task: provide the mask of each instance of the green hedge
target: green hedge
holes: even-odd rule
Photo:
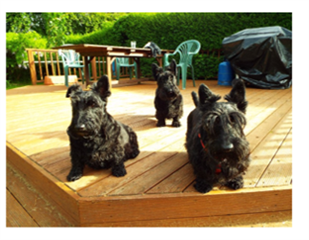
[[[201,50],[216,49],[220,49],[223,38],[246,28],[250,28],[272,26],[278,25],[290,29],[292,28],[292,13],[130,13],[121,17],[113,24],[107,26],[104,30],[82,36],[79,38],[73,35],[67,37],[67,42],[72,43],[83,43],[112,45],[129,46],[132,40],[137,41],[137,47],[143,47],[148,41],[152,41],[156,43],[163,49],[174,49],[182,42],[189,39],[197,39],[201,44]],[[198,54],[194,58],[195,74],[196,78],[212,78],[217,77],[218,65],[223,58],[222,56],[218,61],[218,57]],[[141,68],[143,76],[151,76],[150,63],[156,60],[142,59],[141,64]]]
[[[292,13],[130,13],[122,15],[113,21],[109,22],[104,18],[100,24],[101,30],[83,35],[67,35],[65,42],[74,44],[83,43],[128,46],[133,39],[137,42],[137,47],[143,47],[148,41],[152,41],[156,43],[163,49],[174,49],[182,42],[189,39],[197,39],[201,44],[201,50],[220,49],[223,38],[246,28],[251,28],[271,26],[281,26],[286,28],[292,30]],[[216,56],[209,56],[200,54],[193,57],[193,62],[195,70],[195,77],[204,79],[216,77],[218,69],[218,65],[222,60],[222,56],[219,60]],[[141,68],[143,76],[151,76],[150,63],[156,61],[153,59],[141,59]],[[37,40],[30,42],[21,42],[21,47],[26,47],[45,48],[39,44],[39,36],[35,36]],[[12,51],[12,47],[8,49],[8,42],[7,47],[8,51]],[[15,60],[18,61],[19,57],[15,56]]]

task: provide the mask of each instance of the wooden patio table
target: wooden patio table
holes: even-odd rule
[[[90,63],[94,60],[94,57],[106,57],[107,61],[107,75],[110,82],[110,86],[112,86],[111,82],[112,80],[112,64],[116,57],[124,57],[133,58],[137,65],[137,77],[138,79],[141,75],[140,62],[140,58],[144,57],[149,58],[153,58],[151,50],[147,48],[137,48],[118,46],[103,45],[83,44],[68,44],[52,48],[55,49],[70,49],[74,50],[80,54],[80,55],[85,57],[85,72],[86,84],[88,85],[90,82],[89,68],[88,65]],[[162,65],[162,58],[166,52],[170,52],[167,50],[161,50],[161,55],[157,55],[156,59],[161,67]]]

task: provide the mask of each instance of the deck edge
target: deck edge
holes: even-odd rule
[[[20,173],[25,180],[31,184],[31,187],[35,188],[37,192],[41,193],[43,198],[47,199],[63,216],[67,220],[68,226],[80,226],[79,206],[79,202],[78,200],[80,197],[63,183],[58,180],[53,176],[47,172],[41,167],[7,141],[6,143],[6,152],[7,164],[11,165]],[[47,205],[46,208],[50,208]]]

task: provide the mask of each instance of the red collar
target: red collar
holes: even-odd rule
[[[198,133],[198,136],[200,140],[200,142],[205,152],[208,152],[208,150],[202,140],[201,135],[202,134]],[[216,170],[215,171],[216,175],[217,174],[221,173],[222,169],[221,168],[221,164],[220,162],[217,166]]]
[[[200,140],[200,142],[203,148],[207,153],[208,151],[208,150],[205,146],[202,140],[201,135],[202,134],[198,133],[198,136]]]

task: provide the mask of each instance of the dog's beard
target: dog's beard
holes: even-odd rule
[[[178,93],[174,91],[170,93],[166,92],[160,92],[159,95],[160,99],[164,100],[165,101],[172,101],[176,99],[178,97],[179,93]]]
[[[223,151],[221,148],[217,147],[216,148],[217,144],[215,141],[211,142],[208,142],[208,144],[206,144],[207,151],[209,156],[210,157],[215,161],[219,163],[224,162],[225,162],[231,166],[236,167],[239,162],[241,162],[249,156],[250,152],[249,148],[249,144],[246,139],[240,138],[236,138],[232,140],[234,147],[233,151],[227,152]]]

